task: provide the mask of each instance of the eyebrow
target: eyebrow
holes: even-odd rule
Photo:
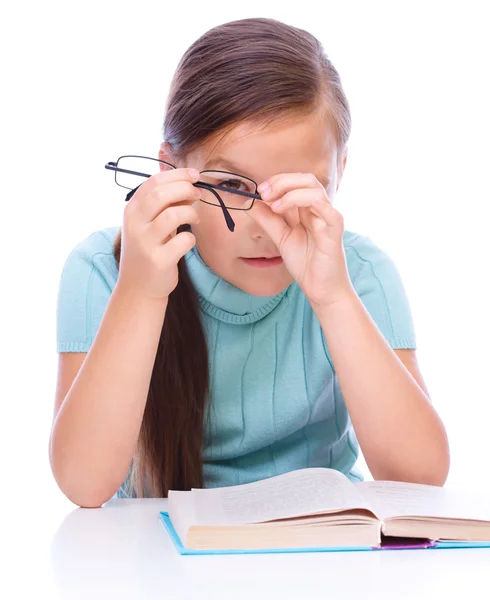
[[[206,170],[213,166],[217,166],[218,165],[238,174],[241,174],[249,176],[246,170],[235,164],[231,161],[223,157],[217,156],[209,161],[209,162],[205,164],[203,170]]]
[[[203,170],[209,169],[214,166],[220,166],[227,170],[235,173],[244,175],[248,177],[254,181],[254,178],[244,169],[238,165],[235,164],[230,160],[220,156],[217,156],[204,165]],[[330,177],[318,174],[316,176],[318,180],[326,186],[330,183]]]

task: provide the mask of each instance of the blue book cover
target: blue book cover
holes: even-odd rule
[[[219,554],[241,554],[272,553],[329,552],[354,551],[398,550],[409,549],[430,549],[469,548],[490,548],[490,541],[480,542],[443,542],[427,539],[423,540],[417,539],[412,542],[407,538],[394,538],[391,540],[385,538],[386,541],[379,547],[363,546],[335,547],[309,547],[293,548],[239,549],[198,550],[185,548],[180,539],[171,522],[168,512],[160,511],[160,518],[175,546],[178,552],[182,555]]]

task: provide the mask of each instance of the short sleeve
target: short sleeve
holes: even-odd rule
[[[345,240],[344,245],[349,274],[353,285],[362,302],[381,332],[392,348],[399,348],[416,349],[416,338],[413,318],[407,293],[400,274],[394,262],[387,253],[376,245],[369,237],[357,234]]]
[[[117,228],[110,228],[106,230],[96,231],[80,242],[72,249],[63,266],[59,283],[56,312],[56,352],[88,352],[91,346],[103,317],[110,297],[117,281],[118,273],[117,264],[113,255],[113,236]]]

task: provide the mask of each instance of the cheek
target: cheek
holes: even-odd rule
[[[196,238],[198,234],[202,240],[214,240],[219,239],[220,241],[225,239],[226,232],[231,233],[228,229],[221,209],[217,207],[214,207],[198,201],[193,206],[198,214],[200,219],[200,223],[192,227],[196,230]]]
[[[192,225],[192,231],[195,235],[197,248],[203,259],[215,272],[222,272],[226,265],[236,254],[235,248],[237,232],[230,232],[226,224],[222,210],[198,201],[193,205],[199,215],[200,221],[197,225]]]

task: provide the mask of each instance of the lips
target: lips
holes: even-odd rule
[[[275,267],[280,265],[284,262],[281,256],[276,256],[278,257],[270,258],[257,257],[251,258],[244,258],[239,259],[241,260],[250,267],[256,268],[260,268]]]

